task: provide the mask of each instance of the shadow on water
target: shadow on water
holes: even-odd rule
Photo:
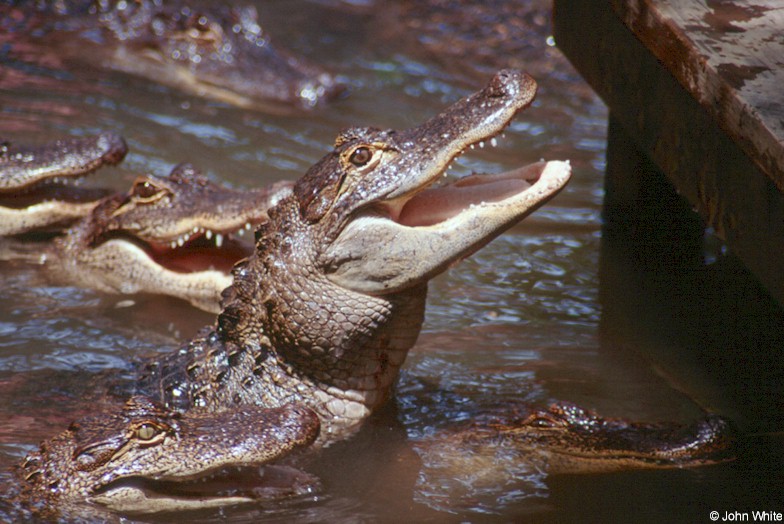
[[[499,148],[463,156],[452,172],[498,171],[543,158],[570,158],[575,171],[573,181],[562,194],[519,226],[431,283],[425,327],[402,372],[396,399],[355,437],[330,447],[309,465],[326,487],[314,497],[188,514],[188,520],[361,522],[370,521],[584,521],[707,522],[709,510],[781,510],[781,438],[773,433],[783,430],[780,351],[784,334],[781,311],[728,253],[699,239],[699,255],[685,260],[663,255],[656,245],[632,246],[601,223],[607,112],[548,43],[546,33],[531,33],[532,60],[538,44],[551,62],[535,64],[543,90],[532,108],[512,124]],[[103,69],[87,61],[65,60],[44,45],[33,45],[11,29],[0,34],[0,135],[30,142],[109,129],[126,136],[132,153],[120,167],[102,171],[89,182],[125,190],[140,171],[165,172],[183,160],[201,167],[211,178],[243,188],[299,176],[330,147],[338,130],[353,125],[407,128],[473,89],[471,75],[454,71],[428,54],[393,52],[374,24],[371,2],[259,2],[260,12],[274,36],[349,79],[351,96],[304,118],[269,116],[198,99],[141,79]],[[119,297],[48,283],[33,267],[3,263],[0,269],[0,401],[5,407],[0,423],[0,485],[9,482],[8,470],[43,438],[61,430],[73,416],[86,411],[84,385],[99,372],[124,369],[139,355],[172,350],[213,318],[176,301],[151,296]],[[571,401],[605,415],[640,420],[693,421],[706,408],[731,417],[744,432],[752,432],[734,463],[690,470],[631,472],[599,475],[525,476],[510,468],[480,490],[446,498],[423,460],[422,445],[430,437],[505,402],[522,401],[544,406],[557,399]],[[0,520],[12,520],[14,505],[0,502]],[[157,522],[182,520],[176,515],[138,519]],[[651,187],[654,197],[668,188]]]

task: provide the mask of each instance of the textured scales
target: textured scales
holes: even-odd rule
[[[431,189],[453,159],[474,143],[495,139],[514,115],[532,102],[535,82],[519,71],[500,71],[482,91],[460,101],[418,127],[399,132],[357,128],[340,133],[334,147],[268,213],[269,220],[257,229],[255,252],[234,267],[234,284],[224,292],[224,307],[216,323],[178,350],[141,366],[136,396],[121,415],[104,414],[78,424],[23,462],[24,481],[49,508],[58,501],[61,479],[51,472],[65,472],[74,499],[82,498],[118,509],[134,507],[161,508],[159,503],[147,501],[142,487],[159,488],[158,462],[180,469],[165,451],[156,457],[157,444],[173,431],[147,431],[134,418],[140,403],[171,421],[167,427],[193,422],[198,428],[193,446],[209,444],[202,450],[208,459],[225,460],[236,438],[258,441],[266,460],[314,441],[314,427],[321,426],[320,444],[343,437],[390,397],[397,374],[421,327],[428,279],[472,253],[555,195],[570,179],[568,163],[542,162],[497,175],[477,175]],[[693,432],[673,425],[643,426],[602,419],[573,406],[563,405],[516,420],[495,421],[454,437],[454,444],[477,449],[511,441],[516,451],[534,448],[576,461],[623,463],[672,460],[683,465],[703,464],[703,452],[722,451],[725,422],[710,418]],[[237,430],[224,433],[203,422],[248,415],[270,425],[259,436],[253,424],[230,424]],[[196,455],[183,459],[190,476],[201,477],[212,467]],[[188,488],[175,488],[168,505],[177,508],[197,502]],[[305,418],[291,422],[293,433],[278,440],[281,410]],[[147,446],[134,445],[126,430],[129,417]],[[191,448],[186,437],[172,439],[174,457]],[[137,468],[132,483],[112,480],[125,468]],[[255,462],[250,449],[237,460]],[[88,470],[84,480],[67,473]],[[206,501],[221,503],[221,492]]]
[[[62,53],[161,83],[201,96],[228,103],[238,107],[281,113],[310,110],[341,94],[347,88],[325,69],[272,43],[268,33],[263,29],[254,6],[230,6],[215,2],[185,2],[177,0],[113,0],[96,2],[91,0],[56,0],[17,7],[29,16],[44,14],[52,22],[44,33],[45,43]]]
[[[234,268],[234,284],[224,293],[224,307],[216,325],[186,347],[144,367],[139,390],[177,409],[201,408],[215,411],[246,403],[272,407],[296,401],[308,405],[322,417],[322,439],[329,440],[354,427],[388,399],[405,356],[417,338],[424,315],[427,281],[461,258],[467,256],[556,194],[570,178],[568,164],[538,165],[516,182],[516,189],[490,200],[490,194],[471,188],[488,200],[448,210],[442,222],[420,227],[412,216],[405,224],[396,222],[407,204],[422,196],[456,157],[473,144],[499,135],[514,115],[533,101],[536,83],[519,71],[502,71],[492,78],[485,89],[460,101],[418,127],[398,132],[356,127],[340,133],[333,150],[313,166],[295,186],[293,193],[269,211],[269,221],[259,228],[255,253]],[[442,253],[427,253],[431,259],[425,265],[416,261],[418,247],[442,245]],[[355,223],[372,220],[373,228],[351,228]],[[384,242],[383,234],[397,234],[397,242]],[[453,229],[462,230],[460,240],[456,243]],[[394,275],[385,273],[384,267],[395,267]],[[387,259],[386,266],[376,263],[379,257]],[[475,229],[477,219],[488,225]]]
[[[123,511],[144,512],[210,507],[303,492],[314,487],[314,478],[288,467],[266,465],[314,442],[319,432],[319,418],[307,408],[292,405],[271,409],[248,406],[220,413],[193,412],[182,414],[161,407],[146,397],[131,397],[120,412],[97,414],[75,422],[64,432],[41,444],[39,450],[27,456],[16,472],[20,485],[22,500],[54,516],[74,503],[91,502]],[[225,489],[235,483],[235,490]]]

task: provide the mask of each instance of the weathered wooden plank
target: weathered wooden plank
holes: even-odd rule
[[[779,0],[735,0],[731,1],[677,0],[611,0],[614,10],[642,43],[709,113],[723,130],[752,158],[780,189],[784,189],[784,4]]]
[[[780,262],[784,257],[784,198],[775,180],[777,176],[763,170],[759,159],[753,160],[748,150],[751,139],[741,140],[722,130],[726,126],[715,115],[726,112],[720,106],[708,107],[697,99],[658,56],[654,55],[621,19],[612,3],[617,0],[555,0],[554,31],[557,44],[607,104],[613,117],[622,125],[639,150],[653,160],[708,224],[712,226],[778,301],[784,304],[784,275]],[[676,33],[661,30],[657,37],[671,42],[665,46],[684,60],[691,48],[679,46]],[[741,119],[735,125],[736,132],[754,128],[747,120]],[[650,5],[653,0],[638,0],[636,6]],[[724,100],[729,96],[730,86],[722,88]],[[758,110],[747,110],[748,119],[754,117]],[[651,14],[637,17],[650,22]],[[772,153],[765,158],[776,159]]]

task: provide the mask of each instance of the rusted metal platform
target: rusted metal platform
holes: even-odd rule
[[[557,44],[607,104],[610,110],[605,218],[609,229],[621,234],[629,243],[645,246],[653,234],[662,263],[676,263],[683,257],[690,258],[699,247],[700,231],[687,207],[669,202],[680,194],[741,260],[780,304],[784,304],[784,87],[784,4],[777,0],[554,0],[554,33]],[[661,190],[662,172],[676,191]]]

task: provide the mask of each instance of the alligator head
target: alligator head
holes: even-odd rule
[[[728,420],[717,415],[709,415],[692,425],[662,422],[658,423],[629,422],[621,419],[604,418],[570,403],[555,403],[545,410],[537,410],[506,420],[498,420],[482,426],[475,425],[464,434],[468,442],[506,441],[515,448],[543,456],[549,473],[589,473],[638,468],[661,468],[690,467],[717,463],[733,458],[734,431]]]
[[[217,312],[220,292],[232,282],[229,271],[236,261],[250,254],[251,247],[235,240],[232,236],[250,230],[267,219],[266,210],[290,190],[290,182],[279,182],[265,189],[235,190],[212,183],[189,164],[180,164],[166,178],[150,175],[138,177],[127,194],[108,197],[99,203],[90,214],[72,228],[67,235],[56,240],[51,264],[70,275],[69,279],[106,292],[166,294],[185,299],[204,309]]]
[[[211,507],[308,492],[316,486],[316,479],[289,466],[270,463],[312,443],[319,433],[319,419],[312,411],[302,406],[286,406],[270,409],[248,406],[221,413],[177,413],[164,409],[143,396],[130,398],[122,411],[95,415],[73,423],[65,432],[41,444],[39,450],[28,455],[16,471],[26,501],[47,509],[88,502],[127,512],[150,512]]]
[[[66,180],[74,180],[93,172],[103,166],[118,164],[125,156],[128,149],[124,139],[109,132],[94,136],[58,140],[34,146],[15,143],[7,140],[0,142],[0,235],[15,235],[66,224],[88,214],[99,199],[106,195],[103,191],[78,190],[66,184]]]
[[[105,46],[94,46],[91,55],[104,53],[103,61],[105,66],[154,80],[195,94],[226,102],[236,106],[278,113],[310,109],[342,93],[346,87],[324,69],[271,43],[269,34],[262,30],[255,7],[231,7],[215,3],[192,6],[178,2],[145,1],[75,2],[84,6],[72,6],[67,24],[75,30],[83,32],[88,40],[94,37],[96,28],[103,31]],[[84,39],[77,50],[84,57]]]
[[[646,423],[604,418],[569,403],[557,403],[544,410],[521,405],[499,407],[495,414],[482,414],[466,425],[437,432],[415,445],[423,463],[418,483],[422,488],[418,495],[420,501],[433,507],[451,510],[470,501],[471,506],[492,513],[499,510],[499,506],[524,498],[544,496],[547,485],[544,481],[548,476],[562,474],[592,474],[637,469],[689,468],[726,462],[736,457],[735,430],[725,418],[710,414],[690,425],[666,422]]]
[[[462,100],[419,126],[399,132],[356,127],[339,134],[333,150],[319,161],[295,184],[294,191],[269,210],[269,220],[257,230],[256,252],[233,268],[234,283],[224,294],[224,308],[214,332],[192,342],[184,351],[147,365],[140,381],[141,390],[157,395],[169,406],[186,409],[193,405],[214,409],[239,404],[275,405],[303,401],[324,417],[325,434],[356,425],[389,397],[398,371],[421,328],[428,280],[469,255],[540,206],[561,190],[571,176],[568,162],[542,162],[497,175],[481,175],[433,188],[451,162],[474,144],[493,142],[515,115],[532,102],[537,84],[521,71],[503,71],[494,76],[483,90]]]

